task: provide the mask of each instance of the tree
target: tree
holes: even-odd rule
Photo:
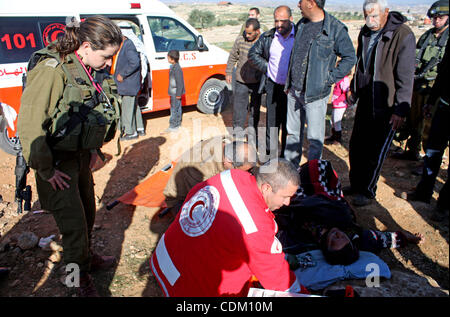
[[[191,12],[188,19],[188,22],[193,25],[199,25],[202,29],[206,27],[211,25],[215,19],[215,14],[210,11],[201,11],[197,9],[195,9],[191,11]]]

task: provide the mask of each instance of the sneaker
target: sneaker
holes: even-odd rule
[[[136,139],[138,138],[138,133],[136,132],[133,134],[126,134],[121,137],[120,138],[121,141],[124,141]]]
[[[88,273],[82,273],[80,276],[80,286],[77,291],[79,297],[99,297],[99,295],[93,282],[91,275]]]
[[[173,128],[170,127],[161,132],[162,135],[176,132],[179,130],[179,127]]]
[[[93,253],[92,255],[91,262],[91,272],[99,270],[106,270],[112,268],[116,263],[116,258],[113,256],[101,256],[97,254]]]
[[[143,130],[138,130],[137,132],[138,136],[146,136],[146,132]]]
[[[372,201],[374,199],[372,199],[360,194],[357,194],[353,199],[352,201],[353,205],[358,206],[364,206],[369,205]]]

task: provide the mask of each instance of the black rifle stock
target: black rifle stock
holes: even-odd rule
[[[17,213],[20,214],[24,211],[31,211],[31,203],[32,193],[30,185],[26,185],[27,175],[29,172],[29,168],[26,163],[24,156],[23,158],[22,149],[19,143],[16,147],[17,152],[15,172],[16,180],[15,200],[18,205],[17,209]],[[23,203],[23,209],[21,208]]]

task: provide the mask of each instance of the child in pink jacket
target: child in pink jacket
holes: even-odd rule
[[[341,122],[344,114],[348,106],[346,98],[347,93],[350,87],[350,79],[348,75],[335,84],[333,91],[332,100],[332,113],[331,117],[332,125],[332,135],[325,140],[325,144],[332,144],[341,143],[342,133],[342,129]]]

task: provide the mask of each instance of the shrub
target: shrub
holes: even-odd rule
[[[197,9],[193,9],[195,10],[192,10],[189,16],[188,21],[191,25],[198,26],[203,29],[204,28],[212,25],[215,19],[215,14],[210,11],[201,11]]]

